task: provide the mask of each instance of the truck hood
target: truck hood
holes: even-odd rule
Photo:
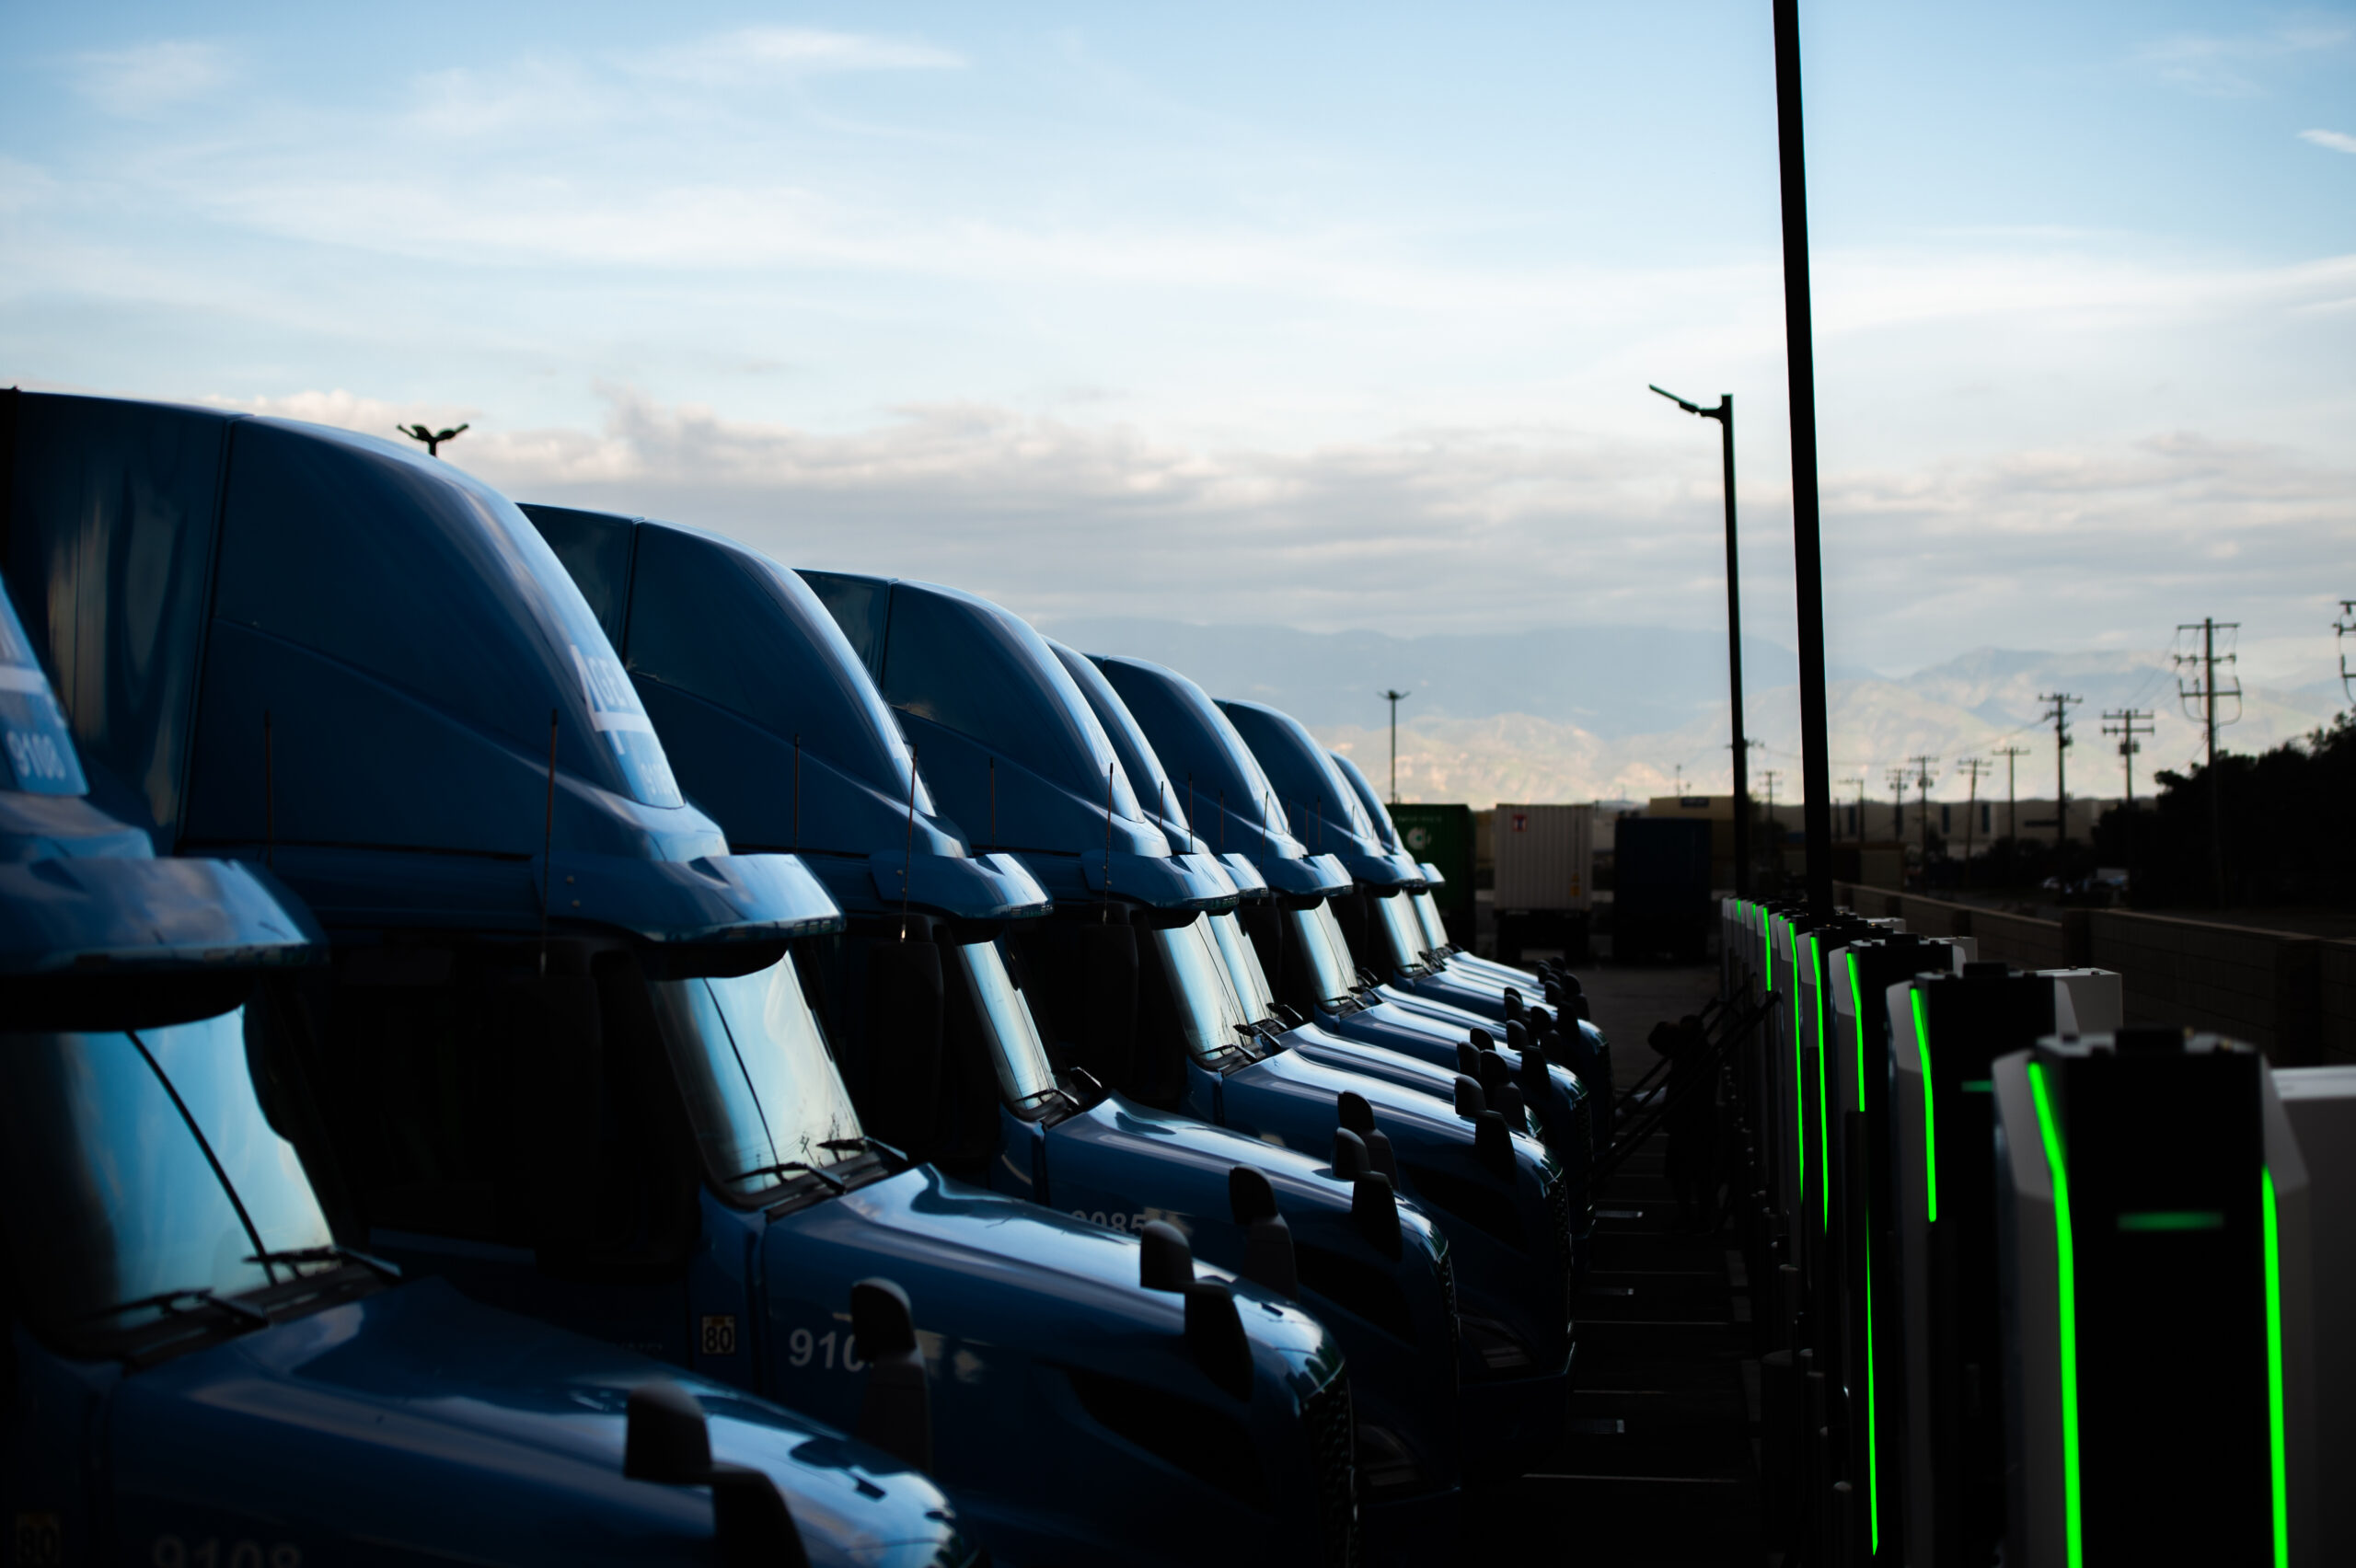
[[[661,1378],[685,1386],[707,1409],[714,1460],[758,1467],[778,1482],[814,1562],[925,1565],[964,1557],[943,1493],[895,1460],[761,1401],[620,1350],[474,1304],[440,1281],[413,1283],[163,1364],[122,1381],[114,1439],[121,1510],[130,1516],[233,1497],[301,1538],[370,1538],[413,1553],[479,1561],[618,1561],[644,1551],[708,1551],[712,1505],[700,1490],[626,1480],[622,1473],[626,1401],[633,1387]]]

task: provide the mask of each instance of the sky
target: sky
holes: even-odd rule
[[[662,515],[737,535],[789,560],[946,581],[1042,619],[1129,616],[1409,634],[1630,624],[1724,635],[1716,432],[1645,390],[1737,398],[1745,630],[1789,645],[1796,619],[1768,4],[966,6],[13,6],[0,12],[0,384],[221,404],[387,432],[398,421],[471,423],[445,455],[515,496]],[[1981,647],[2156,653],[2203,615],[2238,621],[2244,674],[2293,686],[2333,674],[2337,607],[2356,580],[2356,7],[2202,4],[1973,5],[1811,0],[1802,6],[1830,657],[1897,674]]]

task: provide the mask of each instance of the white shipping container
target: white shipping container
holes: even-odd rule
[[[1495,809],[1493,830],[1495,906],[1499,911],[1589,909],[1592,900],[1592,866],[1595,833],[1595,808],[1590,805],[1539,804],[1498,804]]]

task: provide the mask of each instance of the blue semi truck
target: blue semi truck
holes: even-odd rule
[[[1291,1016],[1353,1044],[1374,1047],[1442,1067],[1453,1064],[1479,1074],[1490,1098],[1517,1098],[1536,1119],[1539,1132],[1573,1183],[1576,1232],[1584,1237],[1592,1230],[1592,1196],[1584,1179],[1590,1159],[1590,1096],[1577,1076],[1537,1049],[1521,1050],[1540,1016],[1506,1022],[1399,993],[1357,965],[1332,904],[1353,894],[1349,872],[1332,853],[1321,858],[1343,871],[1335,885],[1277,901],[1249,929],[1276,1000]],[[1345,828],[1319,825],[1323,814],[1312,798],[1296,813],[1286,807],[1280,788],[1224,705],[1215,703],[1192,680],[1164,667],[1134,658],[1100,657],[1094,661],[1167,767],[1246,805],[1245,853],[1266,867],[1272,830],[1310,818],[1309,832],[1345,847]],[[1372,873],[1403,884],[1403,871],[1387,859],[1372,863]]]
[[[323,1562],[807,1562],[824,1568],[956,1568],[974,1560],[939,1489],[893,1458],[752,1398],[617,1348],[474,1304],[439,1282],[406,1283],[387,1262],[338,1243],[295,1153],[274,1124],[280,1085],[255,1070],[252,995],[261,976],[327,956],[306,913],[268,873],[232,860],[155,858],[148,836],[96,808],[73,737],[12,606],[0,600],[0,1193],[7,1341],[0,1368],[0,1496],[15,1562],[249,1563],[282,1568]],[[81,535],[103,555],[137,544],[104,525]]]
[[[1570,1355],[1568,1304],[1573,1197],[1551,1156],[1484,1104],[1479,1084],[1448,1079],[1449,1099],[1286,1048],[1283,1025],[1239,998],[1227,944],[1243,945],[1230,912],[1239,895],[1207,837],[1174,843],[1148,813],[1088,701],[1043,638],[1004,609],[951,588],[846,574],[804,572],[895,711],[946,815],[989,825],[989,842],[1019,856],[1053,897],[1053,916],[1008,929],[1031,1009],[1059,1066],[1078,1068],[1144,1103],[1317,1155],[1334,1149],[1339,1133],[1381,1134],[1394,1159],[1398,1187],[1447,1233],[1466,1331],[1468,1470],[1532,1458],[1562,1428]],[[1294,845],[1264,851],[1267,880],[1302,888],[1328,885],[1334,869],[1315,864]]]
[[[9,579],[45,605],[68,709],[162,844],[272,864],[327,928],[334,961],[262,988],[256,1043],[336,1241],[452,1281],[470,1297],[631,1347],[860,1433],[933,1470],[980,1544],[1014,1562],[1345,1560],[1356,1539],[1350,1397],[1339,1344],[1308,1312],[1217,1269],[912,1165],[865,1130],[809,1004],[795,942],[840,928],[837,905],[791,855],[740,854],[679,791],[657,732],[590,606],[531,525],[501,496],[447,466],[364,436],[205,411],[31,395],[19,400]],[[94,508],[126,543],[111,556],[87,540]]]
[[[1079,1072],[1058,1070],[1034,1021],[1022,964],[1006,954],[1047,910],[1047,898],[1015,854],[976,848],[965,826],[949,818],[844,633],[799,576],[737,542],[678,525],[559,508],[524,508],[579,582],[602,582],[603,562],[627,562],[625,578],[594,598],[618,609],[606,628],[659,730],[684,789],[710,809],[738,847],[793,847],[847,911],[847,931],[811,945],[826,1019],[862,1116],[914,1155],[970,1181],[1124,1230],[1166,1222],[1185,1233],[1195,1254],[1302,1301],[1336,1332],[1350,1361],[1369,1550],[1390,1560],[1445,1550],[1453,1522],[1458,1447],[1453,1284],[1445,1235],[1414,1207],[1397,1205],[1381,1173],[1346,1170],[1349,1155],[1285,1148],[1142,1103]],[[881,974],[926,1003],[913,1021],[881,1002]],[[1028,785],[1010,769],[999,781],[1005,823],[1032,814],[1016,797]]]

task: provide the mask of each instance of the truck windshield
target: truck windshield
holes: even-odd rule
[[[1003,1094],[1011,1104],[1022,1108],[1034,1107],[1058,1092],[1053,1067],[1027,1002],[993,941],[981,941],[950,948],[971,990],[978,1012],[990,1037],[992,1057]]]
[[[1327,906],[1322,903],[1313,909],[1288,911],[1294,933],[1308,969],[1311,986],[1322,1007],[1334,1008],[1347,1003],[1356,979],[1347,947]]]
[[[133,1032],[0,1034],[0,1213],[5,1211],[16,1297],[32,1322],[72,1338],[133,1329],[208,1295],[235,1297],[294,1276],[291,1263],[258,1262],[264,1255],[329,1248],[334,1241],[295,1152],[269,1124],[258,1102],[248,1067],[243,1008],[212,1019]]]
[[[1449,938],[1433,894],[1427,890],[1412,894],[1415,913],[1423,929],[1426,948],[1435,953],[1449,945]]]
[[[1161,962],[1190,1051],[1198,1058],[1210,1058],[1242,1047],[1242,1029],[1253,1021],[1229,981],[1204,917],[1199,916],[1184,927],[1149,931],[1149,945]]]
[[[650,982],[664,1038],[708,1170],[724,1191],[752,1197],[800,1176],[858,1157],[863,1130],[789,957],[748,975]]]
[[[1425,944],[1420,928],[1409,905],[1409,896],[1403,893],[1369,900],[1376,917],[1369,923],[1380,935],[1374,938],[1376,947],[1386,950],[1392,963],[1400,971],[1419,972],[1424,968],[1422,954]]]
[[[1274,1017],[1275,997],[1256,952],[1232,912],[1207,916],[1208,927],[1221,958],[1229,981],[1254,1022]]]

